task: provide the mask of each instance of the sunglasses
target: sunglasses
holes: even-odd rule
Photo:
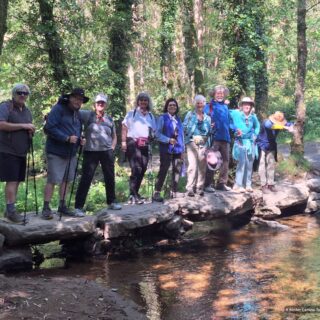
[[[17,91],[17,93],[16,91],[17,95],[22,96],[28,96],[29,94],[29,92]]]

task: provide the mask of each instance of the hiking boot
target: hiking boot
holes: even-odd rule
[[[215,191],[215,190],[212,186],[208,186],[204,188],[204,191],[208,193],[214,193]]]
[[[24,216],[20,214],[15,211],[11,211],[9,212],[5,212],[5,218],[6,218],[12,222],[15,223],[24,223]],[[26,222],[28,222],[28,219],[26,219]]]
[[[144,202],[141,197],[140,199],[138,196],[130,195],[128,200],[128,204],[143,204]]]
[[[68,208],[69,207],[63,206],[58,208],[58,213],[59,213],[65,216],[74,217],[84,217],[85,215],[85,213],[80,209],[76,209],[73,211]]]
[[[268,187],[268,185],[265,185],[261,187],[261,191],[266,194],[269,193],[270,193],[270,191]]]
[[[223,191],[230,191],[231,189],[231,188],[222,183],[220,183],[216,185],[216,190]]]
[[[245,191],[251,193],[253,192],[253,188],[251,187],[246,187]]]
[[[200,190],[197,191],[199,192],[197,192],[199,196],[204,196],[204,192],[201,188]]]
[[[155,191],[153,197],[152,196],[152,201],[159,202],[163,202],[164,200],[161,196],[159,191]]]
[[[45,220],[49,220],[53,219],[53,213],[50,207],[46,208],[43,208],[41,216],[41,218]]]
[[[119,204],[115,202],[112,202],[108,207],[108,209],[113,210],[121,210],[122,208],[123,207]]]
[[[267,186],[270,191],[273,192],[277,192],[277,190],[275,186],[276,185],[269,185]]]
[[[191,190],[187,192],[187,196],[192,197],[196,196],[195,195],[195,193]]]
[[[73,215],[71,216],[78,217],[84,217],[86,215],[84,210],[79,208],[75,208],[75,209],[72,213]]]
[[[234,185],[232,190],[236,192],[243,193],[246,191],[244,188],[239,186],[235,184],[236,185]]]

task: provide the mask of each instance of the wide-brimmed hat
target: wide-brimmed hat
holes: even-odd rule
[[[279,111],[276,111],[275,113],[269,116],[269,120],[270,120],[275,124],[281,125],[285,125],[287,122],[287,121],[284,116],[284,113]]]
[[[85,96],[85,92],[84,89],[80,88],[73,88],[75,89],[71,89],[73,90],[68,94],[63,95],[64,100],[65,99],[69,99],[71,95],[72,96],[81,96],[83,99],[83,103],[87,103],[89,100],[89,98]]]
[[[254,101],[249,97],[243,97],[241,101],[240,100],[239,105],[241,108],[242,104],[247,103],[252,105],[252,108],[255,104]]]
[[[206,156],[207,165],[209,169],[210,170],[214,171],[219,170],[222,164],[223,163],[221,154],[219,151],[215,151],[212,149],[211,149],[207,151]]]

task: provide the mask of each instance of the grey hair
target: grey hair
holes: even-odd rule
[[[18,84],[17,84],[13,87],[12,92],[12,96],[15,96],[18,91],[26,91],[30,94],[31,92],[29,87],[25,84],[20,83]]]
[[[141,94],[140,92],[136,98],[136,106],[138,106],[138,104],[139,100],[144,99],[148,99],[148,111],[151,111],[153,107],[153,105],[150,95],[146,92],[141,92]]]
[[[209,95],[214,98],[215,95],[217,91],[224,91],[224,95],[225,97],[229,95],[230,91],[229,90],[226,86],[222,85],[218,85],[213,88],[213,89],[209,91]]]
[[[197,102],[202,101],[205,103],[206,103],[206,98],[202,95],[198,94],[200,95],[196,95],[194,99],[194,106],[196,106]]]

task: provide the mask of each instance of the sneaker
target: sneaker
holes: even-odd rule
[[[59,213],[65,216],[74,217],[84,217],[85,215],[85,213],[80,209],[76,209],[73,211],[68,208],[69,207],[63,206],[58,208],[58,213]]]
[[[84,210],[79,208],[75,208],[75,210],[71,213],[73,214],[69,214],[70,216],[79,217],[84,217],[86,215]]]
[[[232,190],[236,192],[243,193],[246,191],[244,188],[239,186],[235,184],[236,185],[234,185]]]
[[[187,192],[187,196],[192,197],[196,196],[195,195],[195,193],[191,190]]]
[[[204,191],[208,193],[214,193],[215,191],[215,189],[211,186],[209,186],[205,188]]]
[[[49,220],[53,219],[53,213],[50,207],[46,208],[43,208],[41,216],[41,218],[45,220]]]
[[[267,186],[269,190],[273,192],[277,192],[277,190],[275,186],[276,185],[269,185]]]
[[[159,191],[155,191],[157,192],[154,192],[152,199],[152,201],[158,202],[162,202],[165,200],[160,196],[160,192]]]
[[[15,211],[10,211],[12,212],[5,212],[5,218],[6,218],[12,222],[15,223],[24,223],[24,216],[20,214]],[[26,222],[28,222],[28,220],[26,217]]]
[[[222,183],[220,183],[216,185],[216,190],[225,191],[230,191],[231,189],[231,188]]]
[[[139,196],[130,195],[128,200],[128,204],[142,204],[144,203],[144,199],[143,201],[142,198],[137,197]]]
[[[262,192],[268,194],[266,193],[270,193],[270,191],[268,187],[268,185],[265,185],[261,187]]]
[[[112,202],[108,207],[108,209],[113,210],[121,210],[122,208],[123,207],[119,204],[115,202]]]
[[[246,192],[252,193],[253,192],[253,188],[251,187],[246,187],[245,191],[246,189]]]

